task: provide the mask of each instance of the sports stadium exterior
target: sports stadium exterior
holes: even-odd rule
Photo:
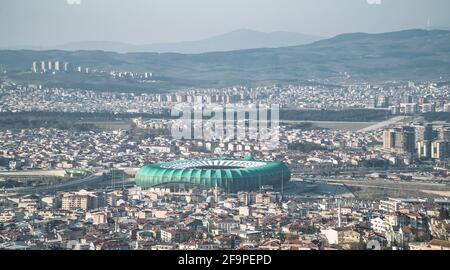
[[[287,166],[281,162],[245,160],[185,160],[144,166],[137,172],[135,180],[138,186],[145,188],[175,184],[185,184],[199,186],[207,188],[222,188],[228,192],[232,192],[256,190],[262,186],[271,185],[276,186],[290,181],[290,172]]]

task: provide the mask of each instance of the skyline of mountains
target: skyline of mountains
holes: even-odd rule
[[[331,39],[337,36],[348,34],[358,34],[358,32],[352,32],[344,33],[331,37],[324,37],[286,31],[263,32],[250,29],[240,29],[198,40],[175,42],[168,42],[144,44],[134,44],[117,41],[90,41],[68,42],[63,44],[38,46],[34,45],[28,45],[0,46],[0,50],[23,50],[46,51],[52,50],[75,51],[100,51],[122,53],[139,53],[143,52],[152,53],[169,53],[192,54],[199,54],[213,52],[221,52],[241,50],[290,47],[295,46],[306,45],[317,41]],[[440,25],[442,26],[430,26],[426,28],[417,28],[414,30],[423,30],[430,31],[439,30],[450,31],[450,26]],[[410,29],[392,31],[395,32],[409,31]],[[383,33],[366,33],[374,35]]]
[[[88,50],[98,50],[115,52],[119,53],[142,52],[171,53],[196,54],[200,53],[228,51],[249,49],[262,48],[272,48],[292,46],[307,44],[322,39],[321,37],[286,31],[264,32],[246,29],[240,29],[234,31],[204,39],[180,42],[147,44],[138,45],[120,42],[106,41],[93,41],[73,42],[60,45],[39,47],[35,46],[19,46],[7,47],[4,49],[54,50],[63,50],[67,51]]]
[[[355,33],[345,34],[304,45],[276,48],[255,49],[197,54],[157,53],[131,53],[123,54],[99,51],[16,51],[4,50],[0,51],[0,68],[12,70],[29,70],[33,61],[55,59],[69,62],[73,65],[106,70],[116,70],[140,72],[153,72],[162,83],[151,85],[143,85],[143,89],[156,90],[189,87],[223,87],[235,85],[260,85],[276,83],[288,84],[309,81],[318,81],[330,83],[352,83],[359,80],[374,82],[397,80],[429,80],[450,79],[450,31],[436,30],[431,31],[417,29],[377,34]],[[115,81],[98,81],[94,78],[63,75],[49,76],[29,75],[26,82],[43,82],[61,86],[68,85],[84,88],[95,88],[101,84],[113,88]]]

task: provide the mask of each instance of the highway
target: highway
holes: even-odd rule
[[[7,177],[11,178],[15,177],[19,178],[30,177],[63,177],[66,175],[65,170],[27,170],[25,171],[0,171],[0,177]]]
[[[380,122],[365,128],[359,130],[359,132],[365,132],[376,131],[390,126],[396,124],[400,122],[413,121],[419,120],[423,118],[421,117],[402,116],[398,116],[393,118],[392,118],[382,122]]]
[[[7,192],[9,194],[36,194],[50,192],[62,191],[74,189],[85,186],[93,187],[100,184],[105,181],[106,181],[103,176],[103,172],[99,172],[101,173],[94,174],[84,178],[66,182],[59,184],[46,186],[30,187],[25,187],[9,189],[3,190],[3,192]]]
[[[353,187],[358,187],[373,188],[390,190],[401,191],[412,191],[414,192],[422,190],[446,191],[450,191],[450,186],[444,184],[430,183],[422,182],[400,181],[378,180],[362,180],[340,179],[335,179],[319,178],[321,179],[308,180],[308,181],[317,183],[338,184]]]
[[[362,175],[360,174],[365,174],[365,175],[373,173],[387,174],[388,173],[403,173],[424,172],[428,172],[433,170],[432,166],[423,165],[425,166],[410,167],[400,168],[382,168],[360,167],[350,167],[344,168],[340,167],[334,168],[318,168],[320,169],[303,168],[299,167],[291,169],[292,174],[296,177],[308,176],[315,175],[320,176],[326,174],[330,174],[334,175],[338,174],[342,176],[346,175],[351,176],[355,174]]]

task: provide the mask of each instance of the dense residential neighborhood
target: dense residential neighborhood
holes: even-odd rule
[[[335,250],[368,249],[445,250],[450,248],[449,186],[450,125],[444,121],[426,119],[426,113],[447,113],[450,101],[448,85],[409,82],[404,84],[377,86],[366,84],[344,87],[339,89],[314,86],[277,86],[253,88],[239,87],[224,89],[192,89],[182,93],[159,94],[102,93],[85,90],[47,88],[32,85],[24,86],[2,83],[0,89],[0,111],[9,117],[13,113],[32,113],[37,117],[35,122],[6,122],[0,130],[0,249],[134,250],[138,249],[159,250],[181,249],[186,250]],[[217,188],[205,188],[177,185],[146,189],[135,185],[134,178],[137,171],[145,165],[184,159],[199,160],[215,158],[242,159],[251,156],[254,160],[282,161],[292,172],[291,182],[284,187],[262,186],[257,190],[233,193]],[[271,149],[252,138],[206,138],[176,139],[170,129],[182,120],[170,115],[174,104],[195,104],[199,102],[206,105],[220,104],[244,106],[254,103],[278,103],[282,110],[298,110],[288,118],[280,120],[277,149]],[[386,119],[342,122],[311,121],[301,118],[302,112],[320,111],[367,110],[368,105],[373,110],[381,111]],[[68,120],[55,124],[45,113],[61,113]],[[103,114],[116,116],[106,119]],[[70,114],[82,113],[74,118]]]

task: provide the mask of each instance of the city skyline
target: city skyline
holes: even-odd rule
[[[290,251],[298,265],[299,251],[386,250],[450,250],[450,21],[448,0],[244,0],[44,0],[40,1],[2,0],[0,16],[0,250],[145,250],[152,252],[168,249],[167,257],[156,255],[166,266],[273,265],[283,262],[273,251]],[[197,256],[196,250],[214,251],[225,256]],[[46,264],[56,265],[48,256]],[[130,260],[122,260],[129,267]]]

